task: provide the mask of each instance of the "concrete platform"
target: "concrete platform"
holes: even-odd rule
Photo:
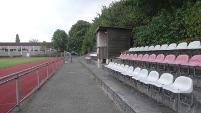
[[[93,78],[83,66],[78,62],[77,58],[73,58],[73,62],[72,63],[64,64],[41,88],[41,89],[26,100],[21,104],[21,108],[20,112],[16,111],[17,110],[12,111],[12,113],[121,113],[121,112],[118,108],[111,100],[107,95],[93,79]]]

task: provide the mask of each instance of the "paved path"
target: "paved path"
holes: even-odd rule
[[[29,99],[22,103],[20,113],[120,113],[120,111],[116,106],[100,87],[93,81],[92,77],[86,70],[79,62],[76,58],[74,58],[72,63],[68,64],[64,64],[54,76],[48,81],[45,84],[36,94],[32,95]]]

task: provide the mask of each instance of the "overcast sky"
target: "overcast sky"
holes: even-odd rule
[[[66,31],[68,34],[68,32],[73,24],[74,24],[79,20],[84,20],[90,22],[97,16],[97,13],[101,14],[101,10],[103,5],[107,6],[114,1],[119,1],[117,0],[0,0],[0,42],[15,42],[16,33],[17,34],[18,34],[21,42],[27,42],[31,39],[38,39],[40,42],[45,41],[50,42],[53,34],[57,29],[61,29]]]

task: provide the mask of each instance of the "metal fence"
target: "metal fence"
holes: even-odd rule
[[[9,96],[9,90],[10,92],[14,90],[15,90],[15,94],[11,96],[13,97],[11,98],[15,98],[14,103],[15,104],[11,104],[9,110],[8,108],[8,112],[12,111],[13,109],[17,108],[17,111],[21,110],[20,109],[20,103],[22,102],[32,94],[39,89],[40,89],[41,85],[45,83],[49,78],[50,76],[54,74],[54,73],[60,66],[60,65],[64,63],[64,58],[60,58],[53,61],[48,62],[32,67],[15,73],[2,77],[0,77],[0,88],[1,88],[5,89],[1,92],[5,92],[4,96]],[[30,85],[27,85],[27,84],[31,84],[32,88],[24,89],[22,89],[25,88],[26,88]],[[22,86],[20,85],[24,85],[24,87],[22,88]],[[26,76],[27,76],[26,78],[22,78]],[[27,83],[25,84],[22,83],[25,82]],[[29,76],[32,76],[28,78],[27,77]],[[4,100],[4,101],[8,101],[6,100]],[[3,98],[2,96],[1,98]],[[6,102],[8,103],[10,102]],[[16,83],[13,83],[14,82]],[[10,85],[11,84],[13,85]],[[9,98],[8,100],[9,101]]]

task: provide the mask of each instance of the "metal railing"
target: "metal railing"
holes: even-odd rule
[[[15,81],[16,98],[16,103],[13,108],[12,108],[7,112],[11,112],[13,109],[17,108],[17,111],[20,111],[20,103],[22,102],[36,91],[39,89],[40,89],[41,85],[42,85],[49,79],[50,75],[53,75],[57,68],[58,69],[64,62],[64,58],[62,58],[52,61],[48,62],[32,67],[15,73],[2,77],[0,77],[0,87],[1,87],[6,84],[12,82],[10,81]],[[29,73],[33,72],[36,71],[36,74],[37,86],[26,95],[20,100],[20,84],[19,79],[24,76],[28,75]],[[40,72],[39,70],[44,67],[46,67],[46,74],[47,74],[45,79],[44,80],[40,80]],[[49,74],[49,66],[51,66],[52,64],[52,73]]]

